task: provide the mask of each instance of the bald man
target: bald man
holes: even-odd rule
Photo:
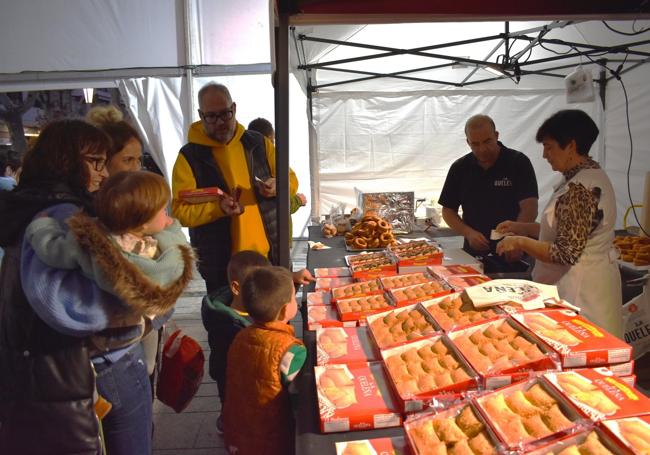
[[[498,140],[499,134],[492,119],[486,115],[480,114],[472,117],[466,122],[465,129],[466,140],[472,151],[453,163],[448,173],[439,201],[443,207],[442,214],[443,218],[450,227],[465,238],[464,249],[475,257],[490,253],[490,233],[501,221],[514,220],[525,222],[535,222],[538,209],[538,191],[536,177],[531,163],[527,156],[520,152],[506,147]],[[457,211],[462,207],[462,218]]]

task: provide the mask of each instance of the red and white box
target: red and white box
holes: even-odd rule
[[[347,267],[332,267],[328,268],[314,268],[314,276],[317,278],[324,278],[345,277],[351,277],[352,275],[350,269]]]
[[[394,258],[383,252],[375,253],[346,256],[345,258],[347,263],[350,267],[352,275],[355,279],[371,279],[380,276],[388,276],[397,274],[397,264]]]
[[[586,369],[543,374],[545,378],[574,404],[582,413],[592,421],[639,416],[650,413],[650,398],[646,397],[642,392],[630,386],[621,378],[615,376],[605,368],[584,368]]]
[[[344,299],[336,300],[336,307],[340,321],[361,321],[365,326],[366,316],[385,311],[389,309],[394,308],[393,304],[389,298],[383,294]]]
[[[335,442],[336,450],[336,455],[407,455],[408,445],[404,436],[397,437],[389,437],[350,441]]]
[[[442,264],[443,256],[443,252],[435,243],[425,240],[419,240],[390,246],[388,251],[397,258],[398,268],[401,273],[408,273],[422,271],[426,271],[427,267],[429,266]]]
[[[433,275],[439,277],[440,279],[447,280],[447,278],[454,276],[461,276],[482,275],[482,272],[473,266],[468,264],[453,264],[451,265],[436,265],[428,267],[428,271]]]
[[[476,403],[481,413],[507,449],[516,450],[520,453],[528,453],[534,445],[560,437],[575,429],[577,425],[586,423],[581,417],[578,411],[560,394],[539,377],[525,382],[519,382],[476,398]]]
[[[316,330],[316,343],[317,365],[338,364],[377,361],[382,359],[374,349],[367,328],[363,327],[357,327],[355,328],[325,328]]]
[[[416,340],[434,335],[439,329],[432,317],[420,304],[415,304],[409,306],[397,308],[389,311],[371,315],[366,318],[370,333],[375,345],[381,350],[408,343]]]
[[[412,285],[425,283],[435,280],[432,276],[427,273],[423,272],[416,272],[418,273],[405,274],[401,274],[389,277],[384,277],[380,278],[381,283],[384,289],[387,290],[405,287]]]
[[[602,366],[612,364],[628,362],[632,359],[632,347],[620,339],[572,311],[568,310],[547,310],[543,311],[526,312],[514,315],[511,317],[528,329],[554,349],[560,355],[563,368],[570,368],[590,366]]]
[[[486,322],[493,319],[504,317],[503,312],[497,308],[490,307],[481,309],[477,309],[468,301],[463,301],[460,293],[452,293],[452,294],[420,302],[424,307],[432,316],[438,325],[446,332],[459,329]]]
[[[507,318],[494,320],[478,325],[450,332],[448,334],[454,344],[469,363],[482,377],[486,388],[493,389],[528,378],[533,372],[559,370],[559,358],[552,350],[513,321]]]
[[[609,434],[631,453],[641,455],[650,453],[650,414],[642,416],[609,420],[603,420],[600,424],[604,429]]]
[[[452,276],[445,279],[449,285],[453,287],[457,291],[461,291],[469,287],[475,286],[491,281],[492,279],[485,275],[480,274],[476,275]]]
[[[382,364],[378,362],[363,363],[320,366],[314,367],[319,406],[320,424],[320,430],[324,433],[373,429],[401,426],[402,418],[396,401],[392,395]]]
[[[366,296],[383,294],[384,292],[378,279],[371,280],[363,281],[352,283],[348,283],[344,285],[335,287],[331,291],[332,297],[331,301],[336,302],[337,300],[353,298]]]
[[[527,455],[580,454],[627,454],[621,443],[597,428],[593,428],[578,432],[561,438],[545,444],[541,444],[539,448],[529,451]]]
[[[393,387],[399,399],[403,412],[411,412],[420,411],[427,407],[433,397],[444,395],[460,398],[468,390],[477,388],[480,380],[478,375],[456,351],[446,337],[440,335],[382,351],[382,356]]]
[[[356,321],[342,321],[338,319],[338,314],[335,308],[330,305],[312,305],[307,307],[308,330],[315,330],[323,328],[336,327],[354,327],[357,325]]]
[[[435,280],[428,282],[395,289],[388,291],[398,307],[409,305],[452,293],[452,289],[447,283],[441,280]]]
[[[414,455],[448,454],[447,447],[453,447],[458,450],[453,453],[470,454],[496,454],[500,444],[489,426],[471,402],[457,405],[437,413],[424,413],[406,421],[404,427],[408,443]]]
[[[635,361],[631,359],[631,361],[623,363],[605,365],[605,367],[612,372],[615,376],[622,377],[626,377],[630,376],[634,374],[634,369]],[[579,367],[577,368],[563,368],[564,371],[569,371],[581,369],[585,367]]]
[[[188,190],[183,190],[179,191],[178,195],[179,199],[185,202],[192,204],[196,204],[208,202],[213,202],[218,200],[226,194],[218,187],[207,187],[203,188]]]
[[[331,293],[323,291],[319,291],[315,292],[307,292],[307,306],[316,305],[332,305],[331,298]]]
[[[316,278],[315,291],[328,291],[334,288],[344,286],[353,283],[353,279],[350,277],[340,277],[336,278]]]

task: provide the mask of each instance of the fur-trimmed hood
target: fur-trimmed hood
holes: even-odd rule
[[[174,305],[192,278],[195,258],[192,248],[186,244],[167,245],[158,259],[144,259],[151,264],[154,271],[164,270],[168,272],[171,266],[172,272],[181,267],[180,276],[163,285],[158,283],[126,257],[129,253],[124,253],[97,221],[82,213],[78,213],[69,218],[67,222],[81,248],[91,256],[95,265],[102,274],[103,278],[126,305],[139,314],[152,316],[167,313]],[[158,244],[164,249],[165,241]]]

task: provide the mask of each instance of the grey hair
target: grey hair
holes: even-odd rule
[[[468,130],[477,126],[487,123],[491,125],[494,131],[496,131],[495,123],[492,118],[487,115],[483,114],[478,114],[473,116],[468,119],[465,125],[465,134],[467,135]]]
[[[226,98],[228,104],[232,104],[232,98],[228,89],[225,85],[214,82],[210,82],[201,88],[198,93],[198,102],[201,107],[201,101],[204,95],[209,91],[215,90],[221,92]]]

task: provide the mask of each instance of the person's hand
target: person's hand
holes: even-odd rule
[[[223,196],[220,201],[220,206],[222,210],[226,216],[236,216],[242,214],[245,208],[237,201],[232,197],[228,195]]]
[[[301,193],[296,193],[296,195],[299,199],[301,201],[301,205],[304,206],[307,204],[307,199],[305,195]]]
[[[314,282],[316,280],[311,273],[306,269],[302,269],[298,271],[292,272],[293,278],[294,283],[300,285],[305,285],[310,282]]]
[[[266,198],[271,198],[276,196],[276,179],[272,177],[262,182],[257,182],[258,189],[262,196]]]
[[[518,235],[522,235],[521,228],[521,223],[514,221],[508,220],[502,222],[497,225],[495,230],[500,233],[504,234],[509,233]]]
[[[519,250],[513,250],[515,251],[510,251],[505,253],[505,258],[506,262],[511,263],[518,262],[523,256],[523,251]]]
[[[472,229],[470,233],[466,237],[469,244],[472,249],[478,251],[485,251],[489,250],[490,246],[489,242],[482,233]]]
[[[508,254],[521,254],[520,242],[521,236],[507,236],[498,243],[496,247],[496,253],[500,255],[506,255],[506,259]]]

